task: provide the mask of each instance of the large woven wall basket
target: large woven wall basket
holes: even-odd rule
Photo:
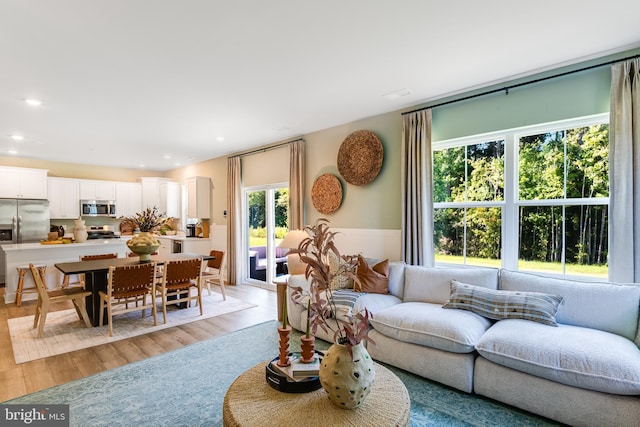
[[[348,183],[359,186],[367,184],[376,178],[380,171],[382,165],[384,152],[380,139],[372,132],[367,130],[360,130],[352,133],[344,140],[339,149],[337,160],[338,169],[340,174]]]

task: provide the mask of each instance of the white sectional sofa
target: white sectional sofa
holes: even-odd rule
[[[367,347],[373,358],[466,392],[473,392],[570,425],[601,426],[638,426],[640,420],[640,285],[585,282],[552,278],[506,270],[475,268],[428,268],[391,262],[389,278],[389,294],[364,294],[356,300],[353,310],[357,311],[365,307],[373,313],[371,337],[376,343]],[[452,281],[479,287],[482,293],[512,296],[524,292],[563,297],[555,315],[556,326],[515,318],[500,320],[491,319],[471,309],[452,309],[442,307],[451,297]],[[301,331],[306,324],[306,313],[301,306],[289,303],[290,324]],[[289,286],[309,289],[303,276],[291,276]],[[318,337],[329,341],[333,338],[318,331]],[[505,312],[506,317],[520,317]]]

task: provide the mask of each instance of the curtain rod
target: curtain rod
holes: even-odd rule
[[[264,152],[281,147],[282,146],[290,144],[299,141],[304,141],[304,139],[302,138],[298,138],[293,140],[285,142],[262,148],[249,151],[233,155],[227,157],[229,158],[242,157],[248,155]]]
[[[639,58],[640,54],[635,55],[623,58],[589,66],[574,70],[536,79],[495,89],[472,95],[466,96],[448,101],[441,102],[436,104],[420,108],[410,111],[402,113],[401,115],[405,115],[424,110],[434,108],[451,104],[504,91],[507,95],[510,89],[518,88],[524,86],[537,83],[548,80],[601,67],[633,59]]]

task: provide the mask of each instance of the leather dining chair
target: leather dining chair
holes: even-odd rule
[[[202,258],[191,258],[193,259],[170,261],[164,264],[164,271],[162,280],[157,287],[157,292],[161,298],[162,302],[164,324],[167,320],[167,306],[169,305],[186,303],[188,308],[191,300],[196,300],[200,310],[200,315],[203,315],[202,302],[202,278],[201,276],[203,263]],[[196,289],[197,294],[192,296],[191,292],[192,287]]]
[[[211,282],[215,281],[219,284],[224,301],[226,299],[224,282],[226,259],[226,251],[211,250],[209,255],[214,256],[214,259],[208,260],[204,265],[202,275],[202,279],[208,290],[208,295],[211,295]]]
[[[114,313],[113,308],[119,306],[125,306],[121,309],[118,309],[116,314],[122,314],[138,310],[142,311],[142,318],[144,318],[146,309],[151,309],[154,322],[154,326],[157,325],[157,315],[155,299],[155,280],[156,262],[122,266],[109,266],[108,283],[106,291],[99,291],[100,300],[99,321],[99,326],[103,326],[105,305],[106,307],[109,325],[109,336],[113,336],[113,317]],[[135,303],[133,307],[129,307],[128,303]],[[146,296],[150,297],[148,303]]]
[[[33,328],[38,328],[37,337],[40,338],[43,332],[46,320],[51,304],[66,301],[72,301],[79,318],[84,321],[85,325],[90,328],[91,325],[86,308],[85,298],[92,294],[79,287],[75,287],[67,289],[57,289],[51,290],[47,289],[37,268],[31,263],[29,266],[38,293],[38,297],[34,319]]]

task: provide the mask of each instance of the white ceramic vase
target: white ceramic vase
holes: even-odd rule
[[[374,383],[375,377],[374,363],[362,342],[352,348],[352,355],[346,346],[339,344],[333,344],[325,353],[320,366],[319,375],[322,386],[328,394],[331,401],[337,406],[344,409],[354,409],[360,406],[363,401],[369,394]]]
[[[81,243],[86,242],[88,235],[87,231],[86,230],[85,221],[80,219],[78,219],[74,221],[74,239],[76,243]]]

